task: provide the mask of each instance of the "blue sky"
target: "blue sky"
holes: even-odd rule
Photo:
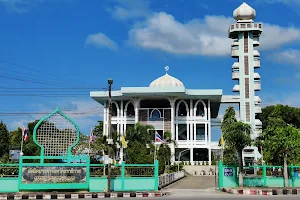
[[[187,1],[181,0],[68,0],[0,0],[0,23],[1,27],[0,48],[0,93],[1,97],[0,118],[12,130],[42,116],[58,107],[71,116],[79,125],[82,131],[86,132],[101,119],[101,107],[89,97],[89,90],[103,90],[106,86],[108,77],[114,79],[114,89],[118,89],[122,86],[148,86],[152,80],[164,74],[165,64],[170,67],[169,73],[182,81],[187,88],[212,89],[223,89],[223,94],[232,94],[232,87],[238,82],[231,80],[231,67],[234,61],[230,55],[230,40],[226,37],[229,24],[233,22],[232,13],[243,1],[237,0],[191,0]],[[257,15],[255,21],[264,23],[263,33],[261,37],[261,68],[257,70],[262,78],[262,91],[257,94],[262,97],[262,106],[277,103],[299,106],[300,56],[299,46],[300,36],[300,0],[250,0],[246,2],[256,9]]]

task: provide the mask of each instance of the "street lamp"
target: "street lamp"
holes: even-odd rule
[[[111,133],[111,127],[112,109],[112,104],[111,93],[113,81],[112,79],[108,79],[109,99],[108,97],[108,101],[109,110],[108,123],[108,137],[107,142],[109,146],[108,149],[108,156],[110,159],[111,151],[111,147],[113,143],[113,141]],[[108,192],[110,192],[111,188],[111,161],[109,158],[108,169]]]
[[[179,172],[179,168],[180,158],[182,153],[190,150],[191,149],[187,149],[180,151],[178,157],[178,170]]]

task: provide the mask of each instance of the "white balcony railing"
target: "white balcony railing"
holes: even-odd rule
[[[258,37],[254,37],[253,40],[253,45],[255,46],[259,46],[260,45],[259,38]]]
[[[232,57],[239,57],[239,49],[236,49],[232,48]]]
[[[262,113],[262,108],[259,106],[255,106],[255,113]]]
[[[261,83],[259,81],[255,81],[254,84],[254,90],[257,91],[261,90]]]
[[[260,60],[254,60],[253,63],[254,68],[260,68]]]
[[[235,92],[239,92],[240,90],[240,86],[238,85],[236,85],[234,86],[232,91]]]
[[[238,80],[239,78],[239,72],[237,71],[233,71],[232,74],[232,80]]]
[[[254,73],[254,79],[259,80],[261,78],[259,74],[260,73]]]
[[[261,100],[259,96],[255,96],[254,99],[254,103],[256,104],[260,104],[261,102]]]
[[[234,62],[232,66],[232,69],[239,69],[239,62]]]
[[[259,54],[258,50],[253,50],[253,56],[258,57],[260,57],[260,52]]]

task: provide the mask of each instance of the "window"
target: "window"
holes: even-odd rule
[[[180,102],[178,109],[178,116],[187,116],[187,108],[184,102]]]
[[[132,102],[129,102],[127,105],[126,116],[129,117],[134,117],[135,115],[135,111],[134,106]]]
[[[196,116],[199,116],[204,117],[205,115],[205,109],[203,103],[200,101],[199,101],[196,108]]]
[[[151,118],[154,119],[160,119],[161,118],[161,114],[159,110],[155,109],[153,110],[152,110],[151,114]]]
[[[117,116],[118,112],[117,104],[114,102],[112,104],[112,116]]]
[[[205,124],[197,124],[196,127],[196,140],[205,140]]]
[[[178,124],[178,140],[187,140],[187,124]]]

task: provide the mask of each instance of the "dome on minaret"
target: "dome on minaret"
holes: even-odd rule
[[[242,3],[239,7],[235,9],[233,13],[233,17],[238,21],[239,20],[251,20],[255,19],[256,15],[256,13],[255,9],[254,9],[246,3],[244,3],[246,2]]]
[[[148,87],[181,87],[185,85],[178,79],[174,77],[169,75],[167,72],[169,69],[169,67],[167,66],[165,67],[166,73],[166,74],[158,78],[151,82],[150,86]]]

